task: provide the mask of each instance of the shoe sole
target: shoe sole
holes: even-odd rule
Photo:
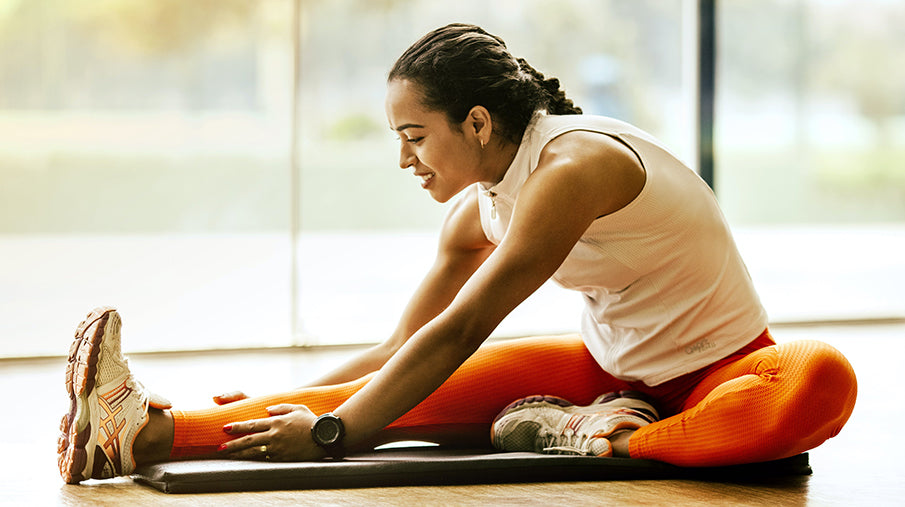
[[[77,328],[74,340],[70,348],[65,377],[65,384],[70,400],[70,410],[62,417],[58,445],[58,463],[63,480],[71,485],[90,478],[90,472],[86,469],[89,457],[87,445],[91,435],[90,414],[88,399],[95,387],[98,361],[106,327],[110,317],[115,310],[109,306],[94,309]]]

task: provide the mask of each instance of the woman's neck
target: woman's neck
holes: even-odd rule
[[[482,183],[489,187],[498,184],[505,176],[508,169],[511,165],[519,149],[519,145],[511,142],[501,140],[500,142],[488,144],[487,148],[484,153],[486,173],[488,180]]]

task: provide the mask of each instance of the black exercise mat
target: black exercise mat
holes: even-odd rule
[[[344,460],[290,463],[226,460],[199,460],[163,463],[139,467],[132,478],[166,493],[189,493],[302,489],[322,489],[391,486],[434,485],[645,479],[693,479],[713,481],[742,480],[746,481],[786,475],[809,475],[811,470],[807,453],[776,461],[723,467],[697,468],[683,468],[651,460],[494,452],[486,450],[423,447],[419,448],[387,449],[349,457]]]

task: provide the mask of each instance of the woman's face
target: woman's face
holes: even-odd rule
[[[407,80],[395,79],[388,83],[386,102],[386,113],[391,129],[398,134],[401,146],[399,166],[404,169],[412,168],[414,175],[420,179],[422,188],[426,189],[436,201],[444,203],[469,185],[479,181],[483,181],[479,165],[481,158],[481,146],[473,132],[469,135],[467,120],[457,127],[450,124],[444,112],[426,109],[421,102],[421,97],[415,84]]]

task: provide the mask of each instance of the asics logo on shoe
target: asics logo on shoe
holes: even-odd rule
[[[98,397],[99,421],[99,428],[98,441],[99,447],[103,449],[109,463],[118,475],[122,475],[121,454],[121,434],[127,423],[126,417],[122,413],[124,409],[123,403],[133,391],[125,379],[121,384],[110,391],[102,394]]]
[[[568,422],[562,431],[570,430],[574,432],[578,431],[582,423],[587,417],[587,416],[580,414],[576,414],[571,416]]]
[[[608,413],[614,415],[626,415],[638,417],[643,419],[651,423],[658,421],[658,417],[654,413],[649,410],[642,408],[619,408]]]

